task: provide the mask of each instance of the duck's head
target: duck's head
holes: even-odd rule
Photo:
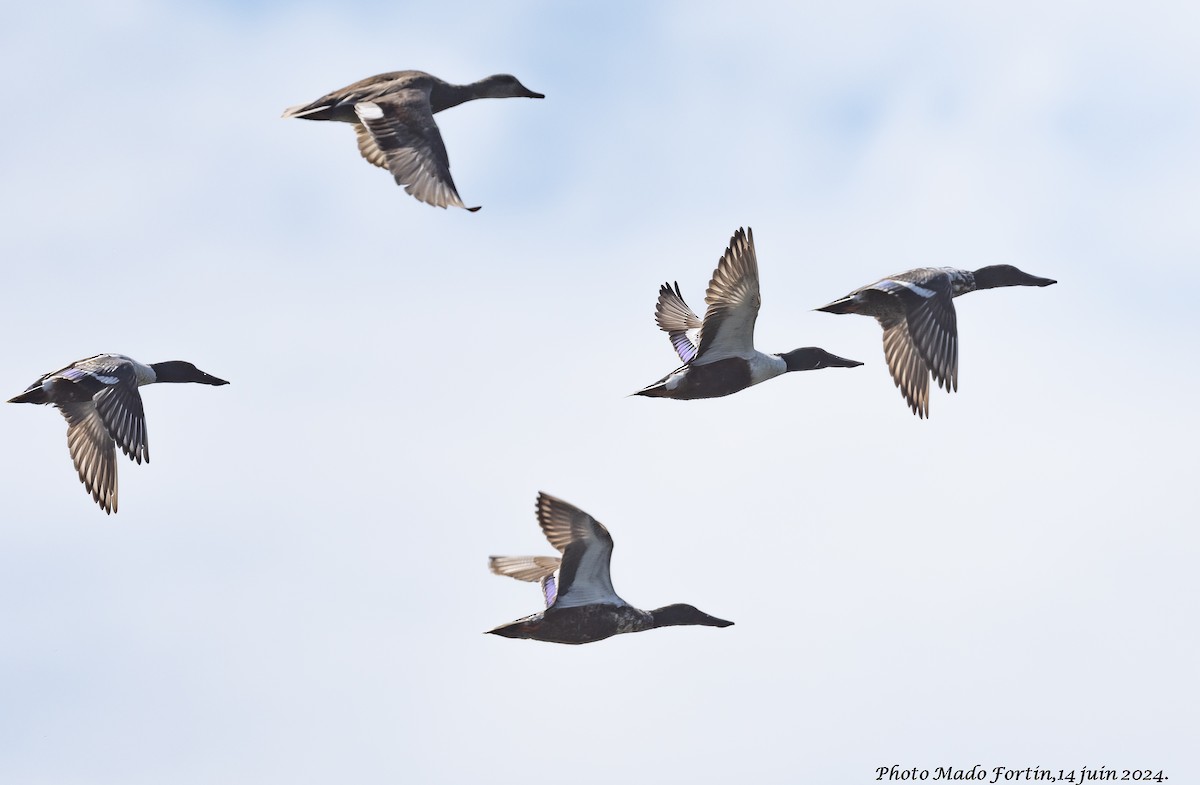
[[[733,625],[733,621],[728,621],[707,614],[688,604],[674,604],[651,611],[655,627],[691,625],[726,627]]]
[[[973,272],[976,289],[982,289],[1012,286],[1034,286],[1043,287],[1057,283],[1056,280],[1031,275],[1011,265],[994,265],[981,268]]]
[[[202,371],[190,362],[176,360],[154,363],[150,367],[154,370],[157,382],[176,383],[198,383],[216,386],[227,385],[229,382]]]
[[[863,363],[834,355],[822,349],[815,347],[804,347],[779,355],[785,361],[788,371],[802,371],[819,369],[829,367],[860,367]]]
[[[506,74],[498,74],[486,78],[477,83],[477,93],[483,97],[501,98],[506,97],[525,97],[543,99],[544,95],[530,90],[520,83],[514,76]]]

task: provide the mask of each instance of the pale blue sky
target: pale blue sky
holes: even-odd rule
[[[1153,768],[1181,783],[1199,779],[1194,485],[1200,276],[1200,12],[1188,4],[1037,3],[773,4],[162,3],[22,4],[0,14],[0,79],[11,108],[0,148],[5,273],[0,328],[9,338],[5,399],[44,372],[99,351],[194,362],[231,386],[161,385],[144,391],[153,464],[120,464],[120,514],[106,518],[77,483],[55,411],[14,405],[0,409],[0,631],[0,783],[44,784],[617,781],[870,783],[877,765]],[[694,307],[733,230],[754,228],[764,289],[757,343],[769,352],[816,344],[866,366],[787,376],[726,399],[685,403],[625,397],[676,365],[651,315],[659,283],[676,279]],[[539,608],[537,588],[488,574],[488,554],[550,553],[532,514],[538,489],[588,509],[613,532],[615,588],[642,608],[688,601],[736,626],[667,629],[574,648],[479,634]],[[407,67],[461,83],[508,71],[547,99],[474,102],[438,115],[460,193],[478,215],[421,206],[358,156],[349,128],[279,119],[281,110],[373,73]],[[1011,262],[1059,286],[976,293],[959,300],[960,392],[933,394],[929,422],[911,416],[887,375],[875,322],[810,310],[885,274],[927,264],[971,267]]]

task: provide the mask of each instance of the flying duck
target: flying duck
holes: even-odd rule
[[[884,352],[891,375],[914,414],[921,418],[927,418],[930,374],[948,392],[957,391],[958,343],[954,297],[976,290],[1012,286],[1045,286],[1056,284],[1055,280],[1030,275],[1011,265],[994,265],[972,271],[953,268],[920,268],[890,276],[860,289],[815,310],[838,314],[853,313],[876,317],[883,329]]]
[[[117,487],[116,444],[131,459],[138,463],[149,462],[147,435],[142,402],[138,387],[152,383],[189,382],[220,386],[228,382],[199,370],[190,362],[170,361],[145,365],[121,354],[100,354],[77,362],[41,377],[20,394],[10,399],[9,403],[54,404],[68,421],[68,447],[80,479],[96,502],[109,514],[117,512]]]
[[[659,328],[666,332],[684,365],[635,394],[684,400],[726,396],[790,371],[803,371],[831,367],[857,367],[863,363],[836,356],[817,347],[805,347],[781,354],[768,354],[755,350],[753,343],[754,328],[761,302],[758,269],[752,231],[739,228],[734,234],[711,279],[705,297],[707,308],[702,321],[683,300],[678,285],[663,284],[660,289],[655,318]]]
[[[590,643],[623,633],[638,632],[665,626],[692,625],[727,627],[734,623],[705,614],[691,605],[676,604],[650,611],[635,609],[614,592],[609,572],[613,541],[607,529],[588,514],[567,502],[540,492],[536,503],[538,521],[549,542],[563,554],[561,558],[544,556],[490,557],[490,569],[496,574],[541,584],[546,606],[544,611],[492,629],[488,633],[510,638],[522,638],[568,644]]]
[[[297,117],[310,120],[328,120],[353,123],[361,155],[370,163],[390,171],[398,185],[420,201],[442,208],[453,206],[476,212],[480,207],[465,207],[451,177],[448,156],[433,114],[468,101],[481,98],[527,97],[542,99],[545,95],[528,90],[513,75],[494,75],[468,85],[453,85],[421,71],[407,70],[373,76],[332,92],[308,104],[288,108],[283,114],[284,118]]]

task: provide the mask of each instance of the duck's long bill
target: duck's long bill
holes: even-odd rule
[[[824,363],[831,367],[843,367],[847,368],[863,366],[863,362],[841,357],[828,353]]]

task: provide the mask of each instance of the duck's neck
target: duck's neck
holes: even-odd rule
[[[788,366],[787,360],[780,355],[757,352],[750,360],[751,384],[757,384],[780,375],[792,369]]]
[[[456,85],[438,81],[430,92],[430,100],[432,112],[436,113],[476,98],[484,97],[480,89],[481,81],[465,85]]]
[[[1042,287],[1054,284],[1055,280],[1032,275],[1010,265],[994,265],[975,270],[972,275],[975,289],[984,289],[1015,286],[1031,286]]]

